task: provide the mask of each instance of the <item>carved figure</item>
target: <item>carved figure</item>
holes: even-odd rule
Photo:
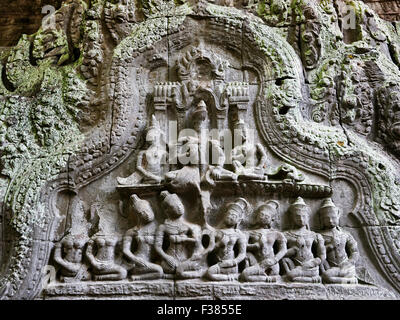
[[[60,276],[61,281],[66,282],[76,282],[90,279],[90,275],[87,269],[87,267],[83,262],[83,256],[82,252],[86,242],[86,238],[72,235],[68,235],[59,242],[55,244],[54,259],[61,267]]]
[[[215,247],[214,252],[216,256],[217,262],[208,269],[206,275],[210,280],[221,281],[231,281],[238,280],[239,276],[239,270],[238,265],[246,258],[246,237],[244,233],[237,228],[249,206],[248,202],[244,198],[240,198],[235,201],[227,205],[225,216],[220,229],[216,230],[215,239]],[[238,249],[236,254],[234,248]]]
[[[290,281],[294,282],[317,283],[321,282],[321,279],[319,275],[319,266],[325,258],[326,254],[322,236],[310,230],[309,225],[309,214],[310,210],[301,197],[298,197],[295,202],[290,205],[289,210],[290,215],[293,225],[293,229],[289,231],[285,232],[288,250],[282,261],[283,266],[287,276]],[[315,257],[312,249],[315,244],[317,253]]]
[[[161,205],[166,218],[163,224],[158,227],[155,240],[155,247],[156,251],[162,259],[161,264],[165,274],[164,277],[171,278],[176,272],[179,265],[190,258],[193,251],[193,248],[199,246],[199,228],[184,221],[183,217],[185,209],[182,202],[176,194],[172,194],[167,191],[163,191],[161,194],[162,201]],[[162,245],[168,243],[166,248]]]
[[[224,168],[224,166],[226,159],[224,151],[221,146],[220,142],[217,140],[210,140],[211,156],[212,156],[211,163],[208,169],[207,174],[207,180],[211,185],[215,184],[214,180],[224,180],[233,181],[238,179],[238,176],[234,173]]]
[[[130,271],[132,280],[143,280],[158,279],[162,277],[163,271],[160,266],[150,262],[152,249],[154,244],[154,236],[156,229],[154,218],[154,213],[148,201],[142,200],[136,195],[132,195],[131,200],[134,211],[138,219],[138,224],[133,228],[128,230],[125,234],[123,241],[123,253],[132,265]],[[137,246],[135,252],[131,251],[132,241],[135,241]]]
[[[267,174],[269,179],[272,180],[284,180],[282,181],[288,183],[299,182],[304,181],[305,178],[303,174],[299,172],[298,171],[295,167],[286,163],[281,165],[272,172],[271,172]]]
[[[206,274],[208,267],[207,261],[208,255],[215,247],[215,231],[211,229],[207,228],[202,230],[197,236],[198,240],[195,244],[192,255],[189,259],[180,264],[177,268],[177,275],[178,279],[186,279],[201,278]],[[202,237],[208,237],[208,246],[204,247],[201,240],[204,238]]]
[[[325,200],[319,210],[319,212],[324,229],[321,233],[325,241],[326,253],[326,260],[322,261],[321,268],[322,278],[325,283],[353,284],[357,283],[355,264],[359,257],[359,253],[356,240],[350,234],[339,227],[340,209],[338,209],[330,198]]]
[[[158,122],[154,115],[152,117],[152,122],[147,132],[146,141],[149,145],[147,149],[139,152],[137,160],[136,170],[133,174],[126,178],[117,177],[117,180],[120,185],[133,185],[147,183],[156,184],[160,184],[163,180],[164,171],[163,168],[166,163],[167,152],[161,143],[163,134],[161,130]]]
[[[121,280],[127,277],[127,270],[121,266],[115,263],[115,247],[118,241],[118,237],[114,235],[105,234],[100,231],[92,237],[92,239],[88,241],[88,246],[86,251],[86,255],[93,269],[94,279],[99,281],[108,280]],[[96,246],[97,250],[96,254],[93,253],[94,245]]]
[[[285,255],[287,251],[286,243],[286,239],[282,233],[276,230],[272,229],[272,223],[276,216],[279,203],[275,201],[269,201],[259,207],[258,206],[256,213],[258,228],[249,232],[249,240],[247,246],[248,255],[247,253],[250,266],[245,269],[241,275],[242,280],[247,281],[257,281],[276,282],[279,277],[279,262]],[[276,247],[277,253],[273,252]]]
[[[264,148],[261,144],[254,144],[249,141],[249,133],[247,128],[241,119],[235,126],[235,132],[239,131],[242,144],[233,148],[232,153],[232,159],[233,163],[234,171],[239,177],[239,179],[260,180],[265,180],[264,174],[267,158]]]

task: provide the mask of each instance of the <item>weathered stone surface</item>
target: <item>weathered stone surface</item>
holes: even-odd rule
[[[400,297],[400,114],[400,39],[399,26],[380,19],[375,12],[361,1],[341,2],[297,0],[245,1],[186,1],[152,0],[135,1],[69,0],[35,34],[22,36],[17,45],[0,51],[0,129],[1,263],[0,296],[10,299],[164,299],[395,299]]]
[[[67,284],[50,285],[42,294],[38,299],[50,300],[53,299],[91,299],[95,298],[102,299],[156,299],[161,297],[165,299],[204,299],[211,300],[215,299],[219,300],[224,299],[240,300],[247,299],[256,300],[260,299],[275,300],[285,299],[296,300],[318,300],[325,299],[338,300],[342,299],[363,300],[390,300],[396,297],[387,290],[365,285],[350,285],[344,286],[340,285],[300,284],[274,284],[256,283],[252,284],[232,283],[224,283],[214,282],[206,283],[193,280],[188,281],[178,281],[175,283],[171,281],[134,282],[126,283],[101,283]]]

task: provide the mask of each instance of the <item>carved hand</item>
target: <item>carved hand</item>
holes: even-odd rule
[[[232,259],[233,260],[227,260],[223,261],[219,264],[220,266],[220,267],[224,268],[228,268],[237,266],[237,265],[236,261]]]
[[[265,259],[259,264],[263,267],[269,267],[275,265],[277,262],[278,261],[274,258],[268,258],[266,259]]]
[[[175,258],[172,257],[168,255],[164,255],[166,256],[164,258],[167,263],[170,267],[174,269],[177,268],[178,264],[178,263]]]

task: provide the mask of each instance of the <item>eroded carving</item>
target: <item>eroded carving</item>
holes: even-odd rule
[[[342,230],[339,226],[340,211],[334,204],[331,199],[327,199],[322,204],[319,210],[321,217],[324,229],[321,233],[324,239],[324,243],[326,248],[326,259],[321,263],[322,277],[326,283],[348,283],[353,284],[357,282],[355,265],[359,256],[357,243],[353,237],[349,233]]]
[[[288,249],[283,260],[283,266],[287,274],[289,280],[294,282],[317,283],[322,281],[319,275],[319,266],[325,258],[326,253],[322,236],[310,230],[309,225],[309,218],[310,209],[305,203],[303,199],[299,197],[294,203],[292,203],[289,209],[290,218],[294,228],[284,233],[287,239],[287,245]],[[313,252],[313,246],[316,246],[316,253]]]
[[[259,281],[274,282],[278,281],[280,269],[279,262],[285,255],[287,251],[286,245],[287,241],[284,235],[280,231],[272,229],[272,224],[276,217],[279,206],[278,202],[271,200],[256,209],[256,222],[259,228],[249,232],[249,238],[247,246],[249,265],[242,273],[242,279],[245,281],[252,281],[257,282]]]
[[[285,298],[294,286],[296,298],[312,291],[313,297],[389,297],[379,286],[400,290],[398,240],[400,222],[398,160],[398,26],[385,23],[359,1],[352,2],[359,27],[352,31],[345,31],[341,6],[311,1],[147,1],[95,1],[88,7],[83,1],[67,1],[57,14],[55,28],[22,37],[17,47],[0,53],[0,139],[3,205],[1,234],[3,259],[11,261],[0,282],[2,296],[28,298],[37,297],[42,267],[50,263],[59,268],[59,277],[43,292],[51,295],[138,296],[141,285],[145,294],[166,297],[184,297],[194,291],[209,290],[214,298],[222,298],[228,282],[241,295],[253,291],[264,298],[272,294]],[[337,179],[347,181],[353,192],[343,195],[347,207],[338,200],[342,191],[331,182]],[[91,208],[98,201],[101,205],[101,226],[96,229]],[[82,199],[82,212],[78,214],[69,204],[76,197]],[[237,132],[241,142],[229,141],[225,129]],[[179,134],[184,128],[186,133],[170,141],[173,122]],[[82,223],[78,233],[75,224],[69,226],[70,217]],[[344,223],[339,226],[339,210],[343,210]],[[358,258],[362,250],[368,251],[362,262]],[[334,197],[336,205],[328,201],[327,197]]]

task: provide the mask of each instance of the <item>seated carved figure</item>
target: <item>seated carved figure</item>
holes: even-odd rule
[[[66,282],[70,282],[86,280],[90,280],[90,275],[87,270],[87,266],[83,262],[83,256],[82,254],[83,248],[86,242],[86,238],[72,235],[68,235],[59,242],[55,244],[54,259],[61,267],[60,276],[61,281]]]
[[[162,135],[163,134],[160,128],[159,124],[154,115],[153,114],[151,126],[148,129],[146,137],[146,141],[149,145],[147,149],[139,152],[137,160],[136,170],[133,174],[126,178],[117,177],[117,180],[120,185],[132,185],[149,183],[152,184],[158,184],[162,182],[164,178],[163,168],[166,163],[167,152],[161,143]]]
[[[235,147],[232,151],[232,163],[234,168],[234,172],[238,175],[239,179],[254,180],[265,180],[265,172],[267,157],[264,149],[261,144],[254,144],[249,141],[249,134],[248,130],[243,121],[239,121],[235,126],[235,131],[239,130],[242,143],[241,145]]]
[[[127,271],[122,266],[115,264],[115,247],[118,241],[118,237],[113,235],[107,235],[101,232],[100,232],[95,235],[92,238],[88,243],[86,254],[93,269],[94,279],[99,281],[106,280],[121,280],[127,277]],[[94,246],[95,244],[97,248],[97,252],[94,256],[93,252]]]
[[[249,231],[249,243],[247,244],[248,258],[250,266],[245,269],[242,274],[241,277],[243,281],[257,281],[276,282],[279,277],[279,262],[287,252],[286,243],[286,239],[282,233],[276,230],[271,229],[271,225],[276,215],[279,204],[275,201],[270,201],[258,207],[256,214],[259,229]],[[275,246],[277,251],[275,254],[274,250]]]
[[[325,258],[325,252],[324,241],[321,235],[311,231],[308,224],[309,218],[309,207],[305,204],[303,199],[300,196],[295,202],[290,205],[289,212],[293,226],[292,230],[285,232],[288,250],[282,261],[288,279],[293,282],[316,283],[322,282],[319,274],[319,266]],[[316,255],[314,257],[313,247],[315,246]]]
[[[326,199],[319,210],[324,229],[321,233],[325,241],[326,252],[327,256],[321,265],[322,278],[325,283],[353,284],[357,283],[355,264],[359,257],[357,243],[353,237],[350,234],[339,227],[340,209],[335,206],[331,199]]]
[[[216,230],[215,239],[215,247],[214,252],[216,256],[217,262],[209,268],[206,275],[210,280],[221,281],[231,281],[238,280],[239,274],[238,264],[246,258],[246,235],[237,228],[249,206],[248,202],[244,198],[240,198],[233,202],[228,204],[226,208],[226,213],[220,229]],[[235,248],[237,248],[237,253],[235,253]]]
[[[182,202],[176,194],[172,194],[167,191],[163,191],[161,194],[162,202],[162,208],[167,219],[158,227],[155,240],[155,249],[161,258],[161,265],[165,273],[164,278],[172,278],[177,271],[178,266],[189,259],[194,247],[198,246],[199,238],[199,228],[184,221],[183,217],[185,209]],[[167,247],[163,246],[166,243],[168,243]]]
[[[132,266],[130,270],[131,278],[133,280],[143,280],[158,279],[162,277],[163,271],[160,266],[150,262],[152,249],[154,244],[154,236],[156,229],[154,218],[154,213],[148,201],[142,200],[136,195],[131,196],[132,205],[138,219],[138,224],[133,228],[128,230],[125,234],[123,241],[123,253]],[[135,252],[132,252],[131,247],[134,240],[137,246]]]
[[[205,163],[205,149],[207,145],[207,137],[204,137],[202,130],[208,128],[208,114],[207,107],[204,101],[202,99],[196,106],[193,111],[190,122],[192,127],[186,133],[186,135],[181,136],[178,140],[176,159],[174,158],[170,159],[172,163],[176,162],[183,166],[183,167],[177,170],[171,171],[166,174],[166,180],[174,189],[178,191],[190,189],[195,189],[200,193],[200,181],[203,174]]]
[[[207,180],[211,185],[215,185],[215,180],[225,180],[230,181],[238,179],[238,176],[234,173],[224,168],[224,166],[226,159],[224,151],[219,140],[209,140],[211,152],[211,159],[209,167],[207,173]]]
[[[215,247],[215,234],[213,230],[209,229],[203,229],[198,236],[197,234],[198,240],[195,244],[192,256],[188,260],[183,262],[178,266],[176,271],[178,279],[186,279],[201,278],[206,274],[208,267],[207,261],[208,255]],[[208,237],[208,246],[204,247],[201,240],[204,237]]]

